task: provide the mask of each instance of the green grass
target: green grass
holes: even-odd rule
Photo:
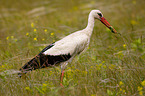
[[[43,1],[39,0],[18,0],[20,1],[12,0],[1,0],[0,7],[0,73],[0,92],[1,96],[44,96],[57,96],[61,95],[66,96],[119,96],[129,95],[142,96],[145,94],[145,25],[145,5],[144,7],[145,1],[143,0],[108,0],[95,0],[70,0],[72,1],[64,0]],[[97,9],[101,10],[104,16],[115,29],[122,34],[121,36],[112,34],[104,25],[97,20],[96,21],[89,48],[86,52],[75,58],[67,67],[65,71],[64,81],[63,82],[65,87],[61,88],[59,84],[60,67],[52,68],[47,68],[30,72],[23,78],[18,78],[17,74],[7,75],[10,70],[17,70],[21,67],[34,56],[40,52],[44,48],[43,44],[49,44],[56,41],[73,32],[85,28],[87,24],[87,19],[89,12],[93,9]]]

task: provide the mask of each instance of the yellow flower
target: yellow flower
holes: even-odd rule
[[[28,34],[30,33],[26,33],[26,36],[30,35]]]
[[[95,94],[91,94],[91,96],[98,96]]]
[[[124,85],[124,84],[121,80],[119,83],[120,86]]]
[[[44,32],[47,32],[47,29],[45,29]]]
[[[105,65],[103,65],[103,68],[106,69],[108,67]]]
[[[137,25],[139,23],[134,20],[132,20],[129,22],[133,25]]]
[[[126,44],[123,44],[123,47],[126,48]]]
[[[90,68],[94,68],[94,66],[90,66]],[[96,66],[97,66],[97,65],[96,64]]]
[[[120,91],[122,91],[122,88],[120,88]]]
[[[8,40],[9,38],[9,36],[5,38]]]
[[[51,33],[51,36],[55,35],[53,34],[55,33]]]
[[[143,91],[140,91],[139,94],[141,96],[143,96]]]
[[[142,91],[143,87],[138,86],[138,91]]]
[[[36,30],[38,29],[34,29],[34,32],[38,31]]]
[[[15,42],[19,41],[17,40],[19,39],[15,39]]]
[[[145,80],[140,83],[142,84],[140,85],[145,86]]]
[[[30,87],[24,87],[26,88],[24,89],[29,91],[30,89]]]
[[[105,61],[102,61],[102,63],[105,63]]]
[[[100,63],[99,65],[101,68],[102,64],[102,63]]]
[[[136,4],[136,1],[134,0],[131,2],[134,4]]]
[[[15,38],[13,37],[15,36],[11,36],[11,39]]]
[[[31,23],[31,27],[33,28],[34,27],[34,23]]]
[[[138,91],[140,96],[143,96],[143,90],[142,92],[143,88],[143,87],[138,86]]]
[[[10,46],[13,44],[9,43],[9,47]]]
[[[44,39],[43,37],[42,41],[46,40]]]
[[[125,90],[123,90],[123,93],[125,93]]]
[[[5,68],[4,64],[3,66],[2,64],[1,68]]]
[[[37,38],[35,36],[34,41],[37,41]]]
[[[48,85],[44,83],[42,84],[44,88],[45,87]]]

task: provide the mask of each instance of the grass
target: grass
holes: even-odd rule
[[[130,96],[132,95],[143,96],[145,93],[145,26],[145,15],[144,7],[145,1],[143,0],[124,0],[126,1],[110,0],[108,3],[108,0],[90,0],[85,0],[81,1],[77,0],[72,0],[68,2],[67,0],[55,0],[51,1],[31,0],[27,1],[21,0],[18,1],[14,0],[8,2],[4,0],[1,0],[0,7],[0,73],[0,92],[1,96],[22,96],[20,95],[29,96],[47,96],[45,95],[54,96],[62,95],[66,96],[117,96],[115,95],[122,96],[126,95]],[[34,56],[40,52],[45,46],[45,44],[49,44],[56,41],[73,32],[82,29],[86,27],[87,21],[87,17],[91,9],[97,9],[101,10],[105,17],[116,30],[122,34],[121,36],[117,36],[113,34],[102,24],[96,20],[96,21],[90,45],[87,51],[74,59],[72,63],[68,64],[67,68],[65,72],[64,81],[64,89],[59,86],[60,67],[52,68],[47,68],[30,72],[23,78],[18,78],[17,74],[6,75],[9,73],[13,72],[13,70],[17,70]]]

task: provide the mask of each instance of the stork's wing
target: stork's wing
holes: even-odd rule
[[[23,73],[27,73],[29,71],[30,71],[42,68],[49,67],[54,66],[52,65],[58,64],[65,61],[69,60],[71,57],[71,55],[70,54],[66,54],[62,55],[64,54],[59,55],[61,54],[56,55],[52,55],[48,54],[47,55],[43,54],[45,52],[49,50],[55,46],[55,42],[53,45],[53,43],[49,45],[45,48],[37,55],[23,66],[24,67],[20,68],[20,70],[22,73],[20,73],[18,74],[21,78],[22,74]]]
[[[71,55],[79,53],[84,50],[84,49],[86,46],[88,42],[88,38],[87,35],[81,34],[83,35],[72,35],[71,37],[71,35],[64,38],[54,43],[54,46],[49,49],[45,50],[42,54],[49,55],[54,55],[52,56],[61,55],[66,55],[70,54]]]

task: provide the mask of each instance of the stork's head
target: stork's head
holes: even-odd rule
[[[109,23],[103,16],[104,15],[100,12],[102,11],[96,10],[92,10],[90,13],[94,18],[99,20],[107,27],[114,33],[118,33],[117,32]]]

